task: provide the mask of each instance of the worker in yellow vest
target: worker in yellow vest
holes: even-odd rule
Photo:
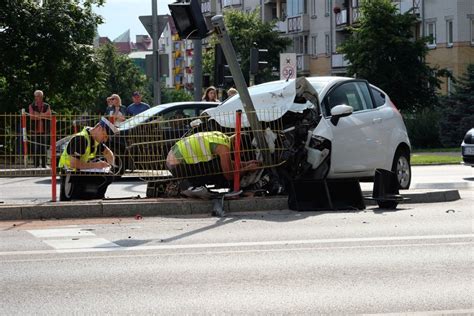
[[[199,186],[207,184],[213,184],[223,187],[228,186],[233,178],[234,165],[233,160],[233,150],[234,136],[230,137],[221,132],[215,131],[210,132],[200,132],[184,138],[178,141],[171,149],[168,154],[166,162],[168,170],[178,179],[186,179],[194,186]],[[257,169],[260,165],[260,161],[254,159],[254,151],[252,150],[251,137],[246,134],[241,134],[241,157],[240,175]]]
[[[109,121],[104,117],[92,128],[86,127],[80,132],[73,136],[64,150],[60,158],[59,167],[63,169],[61,173],[61,181],[60,200],[70,200],[74,198],[82,199],[99,198],[103,198],[108,185],[112,182],[113,177],[108,174],[108,170],[114,165],[114,154],[105,144],[110,136],[118,134],[119,130]],[[96,159],[100,153],[106,160],[100,160]]]

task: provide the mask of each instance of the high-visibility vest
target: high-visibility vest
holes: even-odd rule
[[[211,150],[211,144],[218,144],[226,146],[230,148],[230,138],[226,135],[220,132],[200,132],[184,138],[180,140],[174,145],[178,148],[179,152],[184,160],[186,164],[196,164],[202,162],[207,162],[213,159],[214,156]]]
[[[91,150],[91,139],[90,135],[85,127],[82,131],[74,135],[73,137],[80,136],[82,136],[86,138],[86,140],[87,144],[85,153],[80,156],[80,161],[84,162],[88,162],[96,157],[97,148],[99,147],[97,142],[93,141],[95,142],[94,151]],[[71,157],[67,152],[67,147],[66,147],[61,155],[59,163],[59,167],[61,168],[66,167],[67,169],[71,169],[71,163],[70,165]]]

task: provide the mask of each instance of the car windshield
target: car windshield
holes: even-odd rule
[[[160,105],[151,108],[122,122],[118,124],[118,128],[122,130],[122,129],[126,129],[127,130],[143,123],[147,121],[150,117],[161,115],[159,114],[170,107],[170,105]]]

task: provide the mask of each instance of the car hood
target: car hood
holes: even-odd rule
[[[301,112],[306,109],[315,107],[319,109],[318,93],[304,77],[285,81],[283,80],[266,83],[250,87],[249,92],[251,98],[258,117],[259,121],[269,122],[274,121],[280,118],[289,111],[294,112]],[[240,96],[236,95],[215,108],[208,109],[202,113],[218,122],[220,126],[231,128],[235,127],[235,111],[244,109]],[[242,115],[242,127],[248,127],[250,125],[244,111]]]

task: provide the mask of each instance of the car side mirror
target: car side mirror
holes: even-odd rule
[[[344,105],[337,105],[331,109],[331,120],[330,118],[331,123],[336,127],[340,118],[348,116],[352,114],[353,112],[353,108],[352,106]]]

